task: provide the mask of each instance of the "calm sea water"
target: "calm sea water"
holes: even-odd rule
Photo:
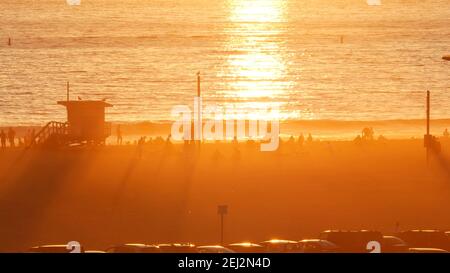
[[[72,98],[93,99],[106,99],[115,106],[108,110],[108,119],[114,121],[146,121],[169,120],[171,107],[178,104],[192,104],[196,89],[196,72],[201,70],[203,82],[202,87],[205,103],[225,104],[230,103],[252,107],[268,104],[279,104],[286,119],[380,120],[424,118],[424,91],[430,89],[433,93],[433,116],[437,118],[450,118],[450,62],[443,61],[440,57],[450,53],[450,0],[384,0],[381,6],[370,6],[363,0],[122,0],[82,0],[81,6],[68,6],[65,0],[1,0],[0,5],[0,125],[41,125],[50,120],[65,120],[65,110],[55,102],[66,98],[66,80],[71,82]],[[8,36],[12,38],[12,46],[7,45]]]

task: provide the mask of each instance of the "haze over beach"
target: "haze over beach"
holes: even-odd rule
[[[425,248],[450,252],[450,132],[450,1],[444,0],[140,0],[0,0],[0,252],[46,251],[29,247],[53,244],[47,251],[65,251],[67,242],[81,242],[85,249],[118,252],[127,243],[148,243],[155,252],[164,252],[165,243],[188,242],[209,247],[247,241],[261,244],[265,252],[273,252],[263,241],[275,238],[291,239],[296,248],[280,252],[309,252],[303,239],[325,241],[335,246],[334,252],[368,252],[366,239],[372,236],[370,242],[382,242],[384,252],[411,252]],[[206,108],[213,105],[228,109],[245,109],[244,123],[219,127],[220,122],[234,120],[236,115],[226,112],[209,128]],[[438,229],[439,244],[411,242],[402,231]],[[333,234],[323,239],[321,231],[342,229],[357,230],[354,234],[371,234],[358,237],[358,243],[332,240]],[[188,109],[189,117],[180,122],[173,114],[178,109]],[[403,245],[389,245],[383,235],[396,235]],[[204,116],[196,113],[200,96],[203,101]],[[214,132],[214,138],[204,137],[207,128]],[[141,246],[132,245],[132,252],[142,251]],[[173,130],[175,123],[187,131]],[[272,148],[263,150],[269,139]],[[264,113],[259,109],[280,109]]]

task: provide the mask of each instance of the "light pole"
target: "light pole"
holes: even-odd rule
[[[427,166],[429,163],[429,151],[431,143],[430,128],[430,91],[427,91],[426,106],[426,134],[425,138],[426,154],[426,158]]]
[[[202,108],[201,89],[201,83],[200,72],[197,72],[197,93],[196,104],[195,110],[197,113],[195,117],[195,122],[196,126],[194,126],[195,131],[194,135],[197,139],[199,146],[199,148],[202,140]]]
[[[220,236],[221,246],[224,246],[224,216],[227,214],[228,210],[228,206],[226,205],[219,205],[218,208],[218,214],[220,215],[221,227]]]

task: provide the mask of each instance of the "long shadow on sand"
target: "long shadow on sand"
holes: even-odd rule
[[[0,228],[0,251],[20,251],[28,248],[30,240],[31,242],[36,230],[40,227],[40,223],[46,209],[58,192],[66,186],[66,177],[71,168],[79,163],[76,157],[70,157],[64,156],[58,151],[33,150],[21,153],[17,160],[13,162],[7,173],[4,177],[0,200],[0,218],[3,224]]]

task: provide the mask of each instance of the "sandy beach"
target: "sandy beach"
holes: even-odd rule
[[[449,140],[441,139],[443,154],[433,158],[427,168],[422,140],[402,140],[374,141],[358,145],[350,141],[315,142],[303,145],[282,143],[280,151],[273,153],[261,153],[255,144],[239,143],[239,155],[232,144],[204,144],[199,152],[186,152],[183,145],[145,144],[140,155],[137,145],[95,147],[86,149],[68,148],[60,150],[22,149],[7,149],[0,152],[0,217],[4,223],[0,229],[0,251],[23,251],[33,245],[67,242],[77,240],[90,249],[104,249],[113,244],[134,242],[153,243],[176,242],[215,243],[219,241],[219,220],[216,209],[218,204],[228,204],[229,212],[225,219],[225,239],[228,243],[249,240],[256,242],[272,238],[298,239],[315,237],[324,229],[372,229],[393,234],[397,222],[401,229],[426,228],[448,229],[450,225],[449,210],[450,185]]]

